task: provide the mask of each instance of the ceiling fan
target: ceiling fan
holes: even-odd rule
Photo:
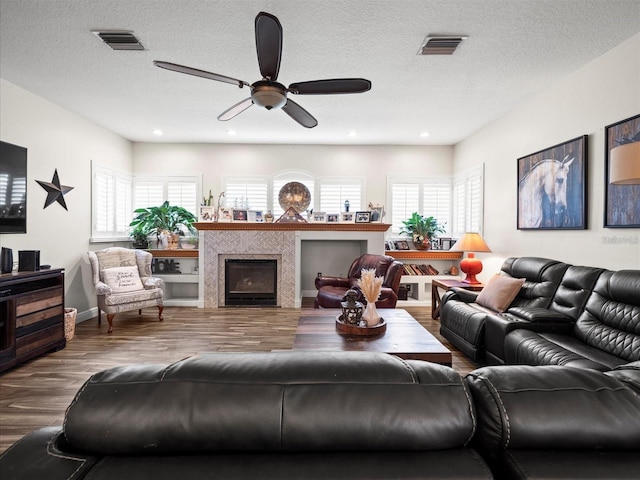
[[[227,83],[234,84],[241,88],[245,86],[250,87],[251,95],[228,109],[218,116],[218,120],[225,121],[230,120],[254,104],[264,107],[268,110],[280,108],[293,119],[306,128],[314,128],[318,122],[313,116],[302,107],[287,97],[287,93],[303,95],[347,94],[367,92],[371,87],[371,81],[361,78],[348,78],[317,80],[293,83],[286,87],[277,81],[281,59],[283,30],[278,18],[265,12],[260,12],[255,19],[255,33],[257,54],[260,72],[263,78],[251,84],[245,81],[214,73],[168,62],[155,60],[154,64],[159,67],[178,72]]]

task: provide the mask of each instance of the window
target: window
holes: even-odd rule
[[[165,201],[169,201],[170,204],[180,206],[193,213],[197,218],[199,205],[201,177],[192,175],[186,176],[175,175],[158,177],[143,175],[136,175],[133,180],[134,202],[134,209],[143,208],[147,208],[153,206],[159,206]]]
[[[483,226],[483,166],[464,172],[454,178],[453,189],[453,221],[452,236],[459,237],[466,232],[477,232],[482,234]]]
[[[340,179],[318,179],[319,200],[318,204],[313,208],[318,211],[332,213],[337,213],[345,211],[345,201],[349,200],[349,211],[354,212],[359,211],[364,209],[364,201],[363,197],[364,187],[364,179],[355,178],[353,179],[344,178]]]
[[[254,178],[227,178],[223,179],[225,198],[224,206],[231,208],[246,208],[254,210],[262,210],[265,212],[270,209],[269,204],[269,179],[264,177],[258,177]]]
[[[92,239],[103,240],[112,240],[128,236],[128,226],[130,222],[132,210],[132,181],[130,175],[93,163],[92,168]]]
[[[398,235],[403,226],[402,222],[408,219],[415,211],[427,217],[432,216],[449,231],[451,223],[451,180],[447,178],[411,178],[393,177],[389,179],[390,191],[390,204],[388,208],[392,225],[391,234]]]

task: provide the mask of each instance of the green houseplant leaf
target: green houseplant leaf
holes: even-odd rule
[[[401,234],[405,234],[411,237],[414,242],[423,242],[425,239],[429,241],[439,233],[444,233],[445,231],[444,224],[439,224],[437,220],[433,216],[425,217],[415,212],[413,212],[410,218],[402,222],[403,223],[403,227],[400,232]]]
[[[133,231],[159,236],[164,231],[184,235],[185,230],[192,234],[196,234],[196,230],[192,225],[196,220],[195,216],[183,207],[170,205],[166,200],[161,206],[157,207],[139,208],[134,211],[135,216],[129,226],[133,227]]]

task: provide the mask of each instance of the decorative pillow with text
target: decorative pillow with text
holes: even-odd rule
[[[103,270],[103,281],[111,288],[113,293],[122,293],[144,289],[140,279],[137,266],[129,266],[127,267],[116,267]]]
[[[489,309],[499,312],[504,312],[515,298],[520,290],[526,279],[522,278],[515,278],[504,275],[495,274],[487,283],[476,299],[476,303]]]

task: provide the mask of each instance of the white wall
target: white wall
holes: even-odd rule
[[[605,126],[640,113],[640,34],[631,39],[605,54],[459,143],[455,148],[455,171],[462,171],[481,162],[485,162],[485,184],[484,237],[494,254],[479,255],[486,265],[481,280],[498,270],[503,259],[509,256],[539,256],[561,260],[572,264],[596,266],[612,269],[640,268],[640,229],[603,228],[604,196],[604,130]],[[587,223],[588,229],[542,231],[516,230],[517,204],[517,159],[585,134],[589,136],[588,144]]]
[[[75,114],[63,109],[4,80],[0,80],[0,140],[27,147],[27,234],[0,234],[0,245],[13,249],[15,262],[18,258],[17,250],[41,250],[41,263],[65,269],[65,306],[78,308],[80,312],[96,306],[89,266],[86,260],[86,251],[93,248],[88,242],[91,235],[91,160],[125,171],[131,170],[131,142]],[[64,196],[68,211],[56,202],[43,210],[47,193],[35,180],[51,182],[56,168],[62,185],[75,187]]]

